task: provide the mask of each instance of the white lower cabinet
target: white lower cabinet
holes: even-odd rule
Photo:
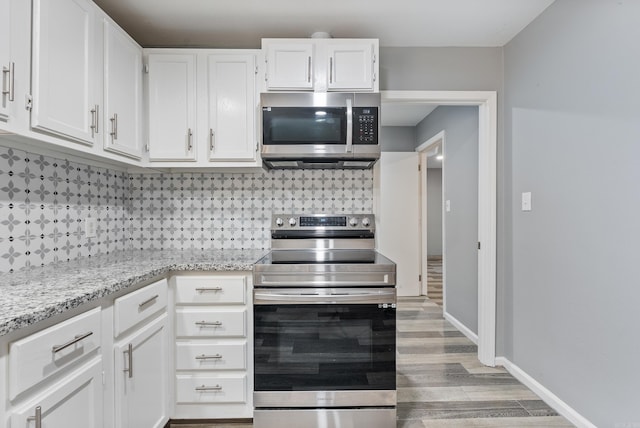
[[[251,298],[252,278],[250,272],[227,272],[218,274],[176,276],[174,281],[175,293],[175,332],[176,336],[175,353],[175,406],[174,419],[220,419],[251,418],[253,412],[252,395],[253,387],[252,364],[252,319]]]
[[[102,374],[102,359],[98,357],[75,371],[69,374],[49,388],[45,389],[27,404],[14,410],[11,417],[11,428],[30,428],[34,427],[53,428],[98,428],[103,426],[103,397]]]
[[[168,356],[171,351],[169,344],[169,327],[166,306],[168,288],[167,280],[163,279],[117,299],[114,303],[114,333],[116,340],[114,345],[115,405],[115,428],[162,428],[169,418],[168,407],[170,369]]]
[[[169,375],[167,356],[169,351],[167,313],[121,341],[114,348],[115,369],[116,421],[116,426],[120,428],[159,428],[164,426],[168,419],[166,406],[169,389],[168,381]]]

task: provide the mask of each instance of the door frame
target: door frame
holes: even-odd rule
[[[420,262],[422,279],[421,290],[422,294],[426,296],[428,291],[428,202],[428,167],[427,165],[428,157],[432,156],[434,150],[436,146],[440,145],[441,149],[441,153],[444,153],[445,142],[447,133],[443,130],[438,133],[414,149],[419,154],[420,176],[419,174],[420,212],[421,243],[420,250],[421,251]],[[444,224],[445,220],[444,209],[444,192],[442,192],[441,204],[442,210],[442,254],[445,255],[445,229]],[[442,274],[443,300],[443,312],[446,312],[446,294],[444,293],[445,281],[444,275],[446,271],[444,268],[445,261],[443,256]],[[442,161],[442,180],[441,187],[444,188],[444,174],[445,158]]]
[[[496,344],[496,306],[497,212],[497,91],[405,91],[390,90],[381,92],[382,103],[427,103],[454,106],[479,106],[479,136],[478,217],[478,241],[480,247],[478,251],[478,358],[484,365],[495,366]]]

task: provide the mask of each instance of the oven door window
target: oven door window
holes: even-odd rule
[[[346,112],[344,108],[284,107],[274,107],[269,110],[263,111],[263,144],[270,145],[297,144],[346,144]]]
[[[395,308],[380,308],[378,304],[348,304],[326,305],[295,304],[291,305],[254,305],[255,391],[369,390],[392,390],[396,388],[395,369],[395,342],[396,338],[395,319]]]

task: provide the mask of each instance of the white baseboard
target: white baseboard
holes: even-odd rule
[[[522,383],[530,389],[557,412],[579,428],[598,428],[594,424],[581,415],[566,403],[516,365],[504,357],[496,357],[496,365],[501,365],[511,374]]]
[[[448,321],[468,338],[475,344],[478,345],[478,335],[472,331],[458,320],[447,312],[444,312],[443,317]]]

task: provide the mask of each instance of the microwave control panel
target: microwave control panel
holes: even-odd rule
[[[378,144],[378,107],[353,107],[353,144]]]

